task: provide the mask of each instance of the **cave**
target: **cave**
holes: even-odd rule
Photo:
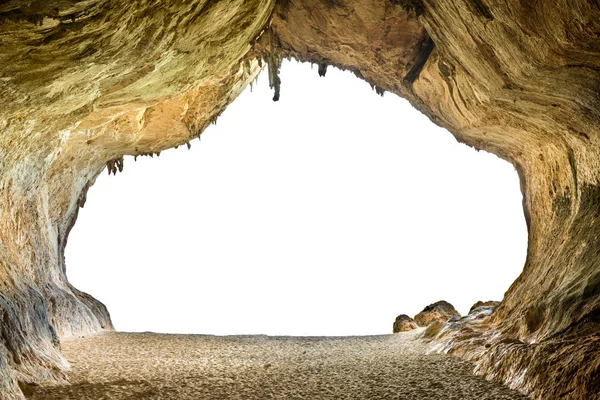
[[[57,2],[12,0],[1,4],[0,141],[0,308],[3,314],[0,341],[0,394],[5,399],[22,398],[22,387],[40,382],[65,380],[66,363],[60,351],[60,337],[112,329],[105,305],[73,287],[66,278],[64,256],[67,238],[95,178],[106,168],[114,174],[123,168],[123,156],[153,156],[197,138],[262,69],[267,67],[275,101],[280,97],[279,67],[285,57],[318,64],[323,75],[329,65],[345,69],[371,84],[378,93],[390,92],[399,95],[464,144],[493,153],[513,164],[519,173],[528,230],[528,251],[524,270],[507,291],[502,303],[483,324],[450,324],[431,339],[436,349],[473,362],[477,373],[539,399],[597,399],[600,376],[600,295],[599,186],[598,121],[600,114],[600,6],[595,0],[545,2],[470,0],[377,1],[251,0],[173,2],[167,6],[145,0],[124,4],[106,0],[62,0]]]
[[[477,151],[460,143],[401,98],[392,94],[381,96],[349,72],[330,67],[322,78],[314,65],[283,60],[280,76],[283,83],[280,101],[274,103],[265,70],[251,88],[247,88],[193,144],[161,152],[160,157],[124,157],[124,171],[116,175],[101,173],[93,186],[69,236],[66,251],[67,277],[71,284],[106,304],[116,331],[229,335],[262,334],[273,336],[348,336],[390,334],[390,322],[399,312],[415,315],[427,304],[444,298],[465,316],[476,299],[501,299],[524,265],[527,240],[518,177],[512,165],[487,152]]]

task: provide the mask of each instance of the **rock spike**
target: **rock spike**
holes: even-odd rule
[[[323,63],[319,63],[318,66],[318,73],[320,77],[325,77],[327,71],[328,65]]]

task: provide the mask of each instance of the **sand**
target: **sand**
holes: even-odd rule
[[[62,350],[73,367],[69,374],[70,386],[38,386],[31,399],[242,399],[246,400],[281,399],[478,399],[525,399],[522,395],[503,386],[489,382],[472,374],[472,365],[447,355],[434,354],[426,355],[427,346],[416,338],[420,330],[391,335],[356,337],[299,337],[168,335],[149,333],[105,333],[83,338],[63,340]]]

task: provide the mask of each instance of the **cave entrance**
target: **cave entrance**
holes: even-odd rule
[[[323,80],[309,65],[292,62],[282,65],[282,98],[273,104],[264,72],[252,91],[246,90],[188,152],[184,147],[163,152],[159,159],[126,157],[124,172],[115,177],[102,174],[92,188],[67,246],[67,273],[74,286],[95,296],[109,307],[116,330],[215,334],[336,335],[389,333],[396,314],[414,314],[430,303],[444,298],[464,314],[476,300],[498,300],[522,270],[526,254],[527,236],[517,175],[512,166],[493,155],[458,144],[450,133],[436,126],[404,100],[390,94],[378,97],[367,84],[348,73],[331,68]]]

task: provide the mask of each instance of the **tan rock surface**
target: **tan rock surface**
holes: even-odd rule
[[[415,321],[406,314],[401,314],[395,319],[393,326],[393,333],[406,332],[417,329],[419,328]]]
[[[421,327],[426,327],[435,321],[446,322],[454,316],[461,316],[451,304],[447,302],[442,300],[431,304],[427,306],[419,313],[414,317],[415,322]]]
[[[498,301],[478,301],[470,308],[469,313],[470,314],[472,313],[479,308],[484,307],[495,309],[497,307],[502,303]]]
[[[74,288],[67,282],[63,248],[89,187],[107,164],[112,173],[123,167],[122,156],[150,154],[185,143],[199,135],[258,73],[262,61],[270,66],[272,86],[279,91],[278,62],[288,56],[319,63],[322,74],[328,64],[350,69],[380,92],[386,90],[405,97],[434,122],[450,130],[461,142],[496,154],[514,164],[520,176],[529,231],[528,257],[523,272],[508,290],[500,306],[486,319],[453,321],[437,340],[438,347],[475,362],[477,372],[540,398],[590,399],[596,394],[600,354],[600,271],[598,261],[600,250],[600,156],[598,147],[600,120],[600,6],[593,0],[522,1],[458,0],[334,0],[242,0],[171,2],[92,0],[29,1],[11,0],[0,3],[0,311],[3,317],[0,339],[0,394],[7,399],[21,398],[18,382],[62,381],[67,364],[59,352],[58,337],[112,328],[105,306]]]

